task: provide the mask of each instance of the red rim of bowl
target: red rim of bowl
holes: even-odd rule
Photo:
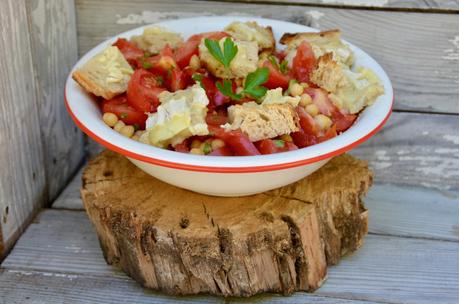
[[[64,97],[67,110],[76,124],[81,130],[95,141],[111,150],[130,158],[156,165],[175,169],[200,172],[217,173],[251,173],[271,171],[281,170],[306,165],[339,155],[349,150],[366,141],[381,129],[391,115],[394,99],[393,94],[390,109],[386,116],[378,126],[364,136],[353,142],[343,147],[321,155],[297,161],[279,164],[260,166],[234,167],[202,166],[172,162],[145,156],[122,148],[111,143],[96,135],[84,125],[75,115],[69,106],[66,94],[66,90],[64,90]]]

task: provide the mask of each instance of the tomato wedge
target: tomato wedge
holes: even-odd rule
[[[255,143],[255,144],[257,148],[260,152],[262,154],[270,154],[284,152],[288,151],[297,150],[298,148],[294,143],[286,141],[280,140],[265,139]]]
[[[300,106],[296,106],[296,111],[299,117],[300,121],[300,125],[303,131],[307,134],[314,136],[318,136],[319,134],[319,128],[316,123],[314,119],[310,114],[306,112],[304,108]]]
[[[187,41],[177,49],[174,55],[174,58],[179,67],[183,69],[184,68],[189,65],[190,60],[193,55],[198,55],[199,53],[198,47],[202,39],[202,38],[206,38],[218,40],[230,35],[224,32],[211,32],[207,33],[203,33],[190,36]]]
[[[314,69],[316,65],[316,60],[311,45],[306,41],[304,41],[298,46],[296,55],[293,59],[292,66],[292,72],[295,78],[300,82],[304,82],[309,83],[309,78],[310,74]]]
[[[289,87],[290,76],[282,74],[276,67],[274,67],[272,63],[267,60],[263,63],[263,66],[268,68],[269,70],[269,76],[267,81],[262,85],[270,89],[275,89],[279,87],[280,87],[285,90]]]
[[[212,111],[218,107],[222,105],[230,102],[230,98],[222,94],[217,88],[215,84],[215,81],[210,77],[206,76],[202,76],[201,84],[206,92],[206,94],[209,100],[209,104],[208,107],[209,111]]]
[[[216,156],[233,156],[233,154],[231,150],[227,147],[226,146],[214,150],[210,153],[207,155]]]
[[[158,86],[157,76],[145,70],[141,69],[137,69],[133,74],[128,84],[127,91],[127,100],[129,104],[137,110],[143,113],[148,112],[155,112],[159,104],[159,100],[158,95],[162,92],[166,90]]]
[[[208,112],[206,118],[206,122],[208,125],[217,126],[217,127],[225,124],[228,122],[228,118],[225,112],[223,111],[218,111],[220,112],[212,113]]]
[[[145,129],[145,122],[147,118],[146,114],[137,110],[130,105],[128,103],[126,95],[121,95],[109,100],[104,100],[102,103],[102,112],[105,113],[110,112],[108,113],[113,113],[120,119],[125,123],[129,125],[137,125],[141,129]]]
[[[144,55],[144,51],[136,46],[136,45],[130,42],[123,38],[120,38],[112,45],[117,47],[121,52],[127,61],[133,66],[138,66],[139,64],[139,58],[143,57]]]
[[[256,147],[248,138],[245,134],[238,130],[232,131],[227,131],[221,128],[213,126],[209,126],[209,130],[214,136],[223,140],[234,154],[238,156],[245,156],[260,155],[260,153]]]

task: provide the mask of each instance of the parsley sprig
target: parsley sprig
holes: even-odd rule
[[[281,73],[286,74],[287,70],[288,62],[285,60],[283,60],[279,63],[275,56],[269,54],[268,59],[275,68],[281,72]]]
[[[217,60],[227,68],[229,68],[229,65],[236,55],[238,51],[237,45],[233,42],[231,38],[227,37],[223,44],[223,51],[220,46],[219,41],[206,38],[204,41],[205,45],[213,57]]]
[[[262,67],[264,68],[258,68],[255,72],[248,74],[245,81],[244,88],[239,94],[233,92],[232,83],[230,80],[226,79],[221,83],[217,82],[216,85],[217,89],[224,95],[229,97],[235,100],[240,100],[244,94],[248,95],[256,99],[263,97],[266,93],[268,89],[261,85],[268,81],[269,72],[268,68]]]

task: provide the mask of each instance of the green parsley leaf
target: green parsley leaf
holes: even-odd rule
[[[210,143],[206,142],[203,147],[203,152],[204,154],[208,154],[212,152],[212,147]]]
[[[153,66],[150,62],[144,61],[142,61],[142,68],[147,69],[151,69]]]
[[[216,82],[216,86],[219,91],[224,95],[229,97],[232,99],[236,100],[240,100],[242,97],[242,95],[241,94],[237,94],[233,92],[232,83],[230,80],[225,79],[224,81],[223,79],[223,84],[220,82]]]
[[[121,113],[120,114],[120,118],[123,119],[127,118],[128,116],[128,114],[123,112]]]
[[[282,140],[274,140],[274,142],[275,146],[279,148],[283,148],[285,146],[285,142]]]
[[[206,38],[204,41],[205,45],[213,57],[227,68],[229,68],[230,62],[233,60],[237,53],[238,49],[237,45],[235,45],[231,38],[227,37],[223,44],[223,51],[220,46],[219,41]]]
[[[243,92],[253,97],[254,98],[259,98],[263,97],[266,93],[268,89],[260,85],[264,84],[268,80],[269,74],[269,69],[265,67],[263,68],[259,68],[254,72],[249,74],[246,78]]]
[[[202,82],[203,76],[202,74],[196,73],[192,75],[192,79],[196,82],[199,83],[202,88],[205,89]]]
[[[286,60],[282,60],[282,61],[279,66],[279,71],[280,69],[281,73],[286,74],[288,69],[288,62]]]

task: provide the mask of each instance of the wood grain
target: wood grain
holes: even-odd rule
[[[28,12],[32,54],[36,81],[40,127],[45,157],[46,179],[47,177],[49,200],[54,200],[81,163],[84,156],[84,148],[83,135],[74,124],[67,112],[64,105],[64,97],[63,90],[68,73],[77,59],[77,44],[75,14],[75,8],[73,0],[68,1],[52,0],[32,0],[26,2]]]
[[[344,0],[222,0],[228,2],[255,3],[265,4],[267,3],[271,4],[288,5],[292,4],[309,6],[314,5],[338,7],[357,8],[389,9],[406,10],[410,11],[417,10],[421,11],[450,12],[459,10],[459,0],[426,0],[422,1],[416,0]],[[216,0],[209,0],[214,1]]]
[[[81,55],[97,44],[113,35],[138,26],[163,20],[215,14],[220,15],[252,15],[289,21],[323,29],[340,28],[344,31],[344,38],[354,43],[373,56],[383,67],[392,79],[395,90],[395,109],[402,110],[432,112],[459,113],[459,55],[458,40],[459,18],[453,14],[443,14],[396,12],[326,8],[320,7],[305,7],[282,5],[271,5],[192,1],[163,0],[152,3],[146,0],[134,0],[127,3],[115,0],[101,2],[94,0],[77,0],[79,54]]]
[[[46,181],[43,148],[40,132],[40,123],[37,105],[37,98],[34,81],[30,39],[28,32],[26,7],[24,1],[7,0],[0,2],[0,52],[0,65],[2,69],[0,76],[0,163],[2,167],[0,178],[0,261],[5,254],[15,241],[38,207],[42,205],[46,199]]]
[[[371,304],[377,302],[358,301],[312,295],[311,294],[297,293],[289,297],[278,296],[274,295],[253,297],[249,299],[239,299],[235,298],[227,299],[205,296],[174,297],[143,289],[135,281],[126,277],[120,278],[70,274],[16,270],[4,270],[0,275],[0,292],[2,296],[0,303],[37,303],[56,304],[68,301],[85,304],[98,303],[98,304],[119,303],[153,304],[182,303],[253,303],[252,301],[263,301],[263,303],[277,303],[294,304],[306,301],[311,304]]]
[[[313,296],[322,296],[389,303],[454,303],[459,301],[459,266],[457,258],[459,251],[459,243],[407,238],[370,235],[366,237],[365,244],[358,252],[343,259],[338,266],[330,268],[329,277],[325,285],[316,292]],[[52,290],[69,292],[76,300],[87,301],[87,295],[82,288],[89,288],[85,281],[92,280],[94,286],[100,286],[101,293],[90,288],[86,291],[98,297],[118,295],[121,289],[126,296],[139,296],[141,300],[146,294],[139,295],[139,287],[130,283],[123,274],[106,265],[102,257],[97,238],[84,212],[79,211],[47,210],[40,214],[36,222],[32,224],[20,240],[10,256],[1,264],[4,271],[0,276],[0,289],[11,279],[14,283],[24,281],[24,290],[7,292],[10,298],[20,297],[23,292],[30,293],[34,292],[41,297],[48,296],[40,285],[55,281],[54,277],[61,279],[61,284],[47,286]],[[276,301],[307,302],[311,299],[303,293],[296,293],[293,298],[281,298],[265,295],[250,299],[250,301]],[[70,292],[72,285],[81,292]],[[205,301],[202,297],[197,301]],[[38,283],[43,278],[44,283]],[[62,294],[53,296],[59,298]],[[216,298],[205,298],[211,300]]]

